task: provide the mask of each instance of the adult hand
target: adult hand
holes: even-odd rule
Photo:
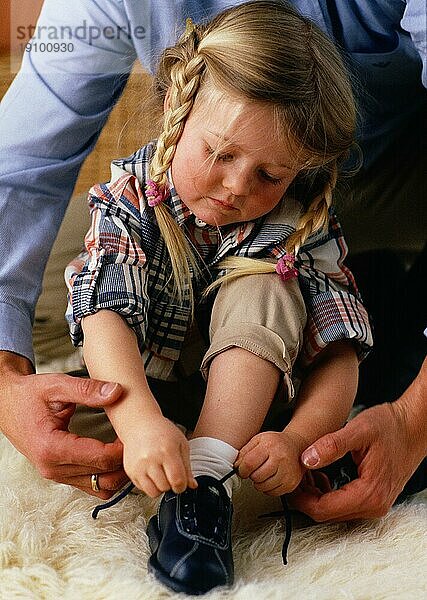
[[[339,459],[350,451],[358,469],[358,478],[336,490],[328,490],[323,473],[314,472],[289,498],[291,506],[311,516],[315,521],[339,521],[366,518],[376,518],[386,514],[425,455],[426,446],[424,421],[424,436],[422,424],[408,421],[408,413],[403,402],[397,401],[372,407],[360,413],[339,431],[325,435],[304,451],[301,458],[304,465],[310,469],[320,469]]]
[[[114,403],[120,396],[122,392],[120,385],[88,379],[76,378],[62,374],[46,374],[34,375],[31,363],[25,358],[9,352],[0,352],[0,429],[16,448],[32,462],[43,477],[73,486],[99,498],[109,499],[127,480],[123,467],[123,449],[120,441],[106,444],[94,439],[81,437],[67,431],[68,425],[77,404],[98,408]],[[99,492],[92,492],[90,478],[94,473],[99,474]]]

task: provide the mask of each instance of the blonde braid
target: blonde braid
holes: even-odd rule
[[[307,211],[302,215],[297,225],[296,231],[288,237],[286,247],[288,254],[296,255],[301,247],[310,235],[321,229],[326,229],[329,219],[329,209],[332,203],[332,199],[333,191],[335,187],[337,179],[337,167],[335,162],[330,172],[330,177],[321,193],[314,198],[310,204]]]
[[[150,166],[150,178],[160,186],[167,186],[166,174],[171,164],[179,140],[182,134],[186,120],[192,108],[198,91],[205,66],[203,56],[197,55],[186,64],[179,62],[172,67],[170,75],[171,79],[171,85],[169,93],[169,101],[170,107],[165,116],[163,131],[158,139],[156,150]]]
[[[165,116],[163,131],[158,140],[156,150],[150,165],[150,179],[161,188],[165,189],[168,185],[167,178],[167,172],[171,165],[176,149],[177,144],[182,134],[186,120],[193,106],[198,91],[205,67],[203,57],[197,54],[187,62],[179,61],[172,66],[170,74],[171,80],[171,85],[169,89],[169,99],[170,107]],[[193,313],[194,303],[190,266],[195,274],[199,274],[199,267],[192,251],[182,231],[164,204],[160,203],[154,207],[159,228],[168,249],[171,261],[173,276],[173,293],[181,303],[186,295]]]

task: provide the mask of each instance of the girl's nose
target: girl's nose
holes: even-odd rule
[[[228,165],[224,168],[222,186],[235,196],[245,196],[250,192],[252,185],[251,176],[247,170],[238,166],[236,163]]]

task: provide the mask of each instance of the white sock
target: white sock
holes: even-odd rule
[[[238,450],[222,440],[208,437],[200,437],[189,440],[190,452],[190,461],[194,477],[201,475],[208,475],[219,480],[232,470],[233,466],[238,454]],[[227,493],[231,499],[232,493],[234,476],[223,483]]]

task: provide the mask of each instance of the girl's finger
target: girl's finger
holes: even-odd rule
[[[258,444],[257,436],[255,436],[244,446],[240,450],[235,463],[237,467],[238,465],[245,456],[255,448]]]
[[[251,473],[250,478],[254,483],[260,484],[264,482],[273,477],[277,476],[279,468],[275,466],[268,461],[263,464],[253,472]]]
[[[168,489],[172,489],[176,493],[182,493],[188,486],[188,474],[185,467],[183,457],[180,455],[178,455],[177,460],[167,462],[163,467],[168,484]]]
[[[275,478],[267,481],[260,484],[255,484],[255,488],[259,491],[265,494],[275,496],[279,496],[284,494],[288,492],[288,491],[281,481],[279,481]]]
[[[181,447],[181,452],[182,460],[184,465],[186,476],[187,486],[193,489],[197,488],[198,484],[193,474],[191,466],[188,444],[184,445],[184,443]]]
[[[162,490],[159,490],[154,481],[144,473],[141,473],[138,477],[132,480],[136,487],[142,491],[148,496],[152,498],[156,498],[162,494]]]
[[[268,451],[260,446],[257,447],[257,448],[250,452],[240,461],[236,465],[238,468],[238,472],[240,477],[245,478],[249,477],[258,469],[265,463],[268,461],[269,456]]]
[[[169,482],[168,477],[162,465],[152,464],[147,467],[146,472],[147,477],[151,480],[157,489],[160,493],[165,492],[171,489],[171,486]]]

